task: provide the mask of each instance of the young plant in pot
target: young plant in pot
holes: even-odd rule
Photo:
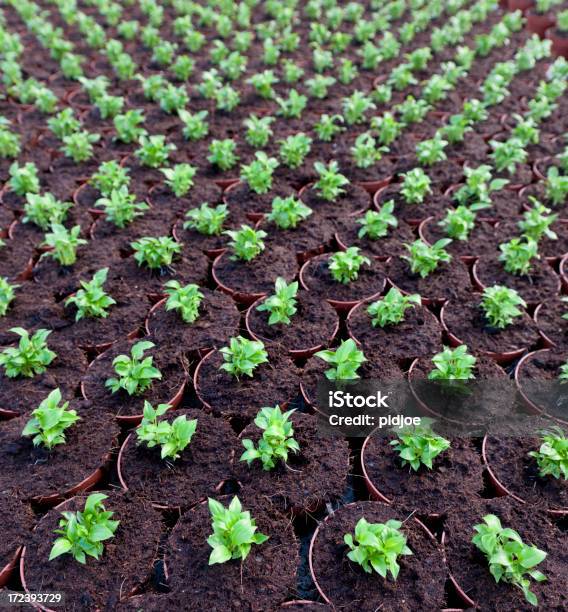
[[[537,508],[522,504],[508,497],[489,499],[471,498],[463,499],[447,517],[444,533],[445,549],[451,579],[465,606],[523,610],[563,608],[565,603],[564,577],[566,536],[545,514]]]
[[[446,251],[446,247],[451,243],[451,239],[443,238],[430,246],[420,239],[405,245],[408,255],[392,258],[386,265],[386,272],[390,283],[404,293],[421,295],[423,304],[440,303],[456,295],[456,293],[469,285],[469,274],[465,265],[459,260],[454,260],[450,254]],[[447,282],[451,276],[452,282]]]
[[[270,213],[265,216],[265,223],[260,226],[268,230],[275,244],[292,245],[295,250],[299,263],[303,263],[311,257],[322,253],[326,246],[330,244],[334,236],[335,224],[325,216],[313,211],[299,199],[293,196],[289,196],[285,198],[277,197],[273,199]]]
[[[218,500],[211,498],[182,515],[168,538],[164,561],[164,567],[171,593],[176,595],[177,605],[190,609],[197,607],[214,591],[216,604],[228,610],[232,605],[240,609],[250,609],[260,606],[267,609],[276,609],[296,590],[296,574],[298,559],[297,544],[291,522],[280,514],[267,512],[259,503],[250,511],[246,510],[238,497]],[[188,576],[192,576],[192,585],[188,584]]]
[[[403,294],[393,286],[383,298],[370,304],[361,303],[350,311],[347,318],[347,326],[350,336],[369,354],[387,354],[400,362],[409,357],[409,348],[413,357],[428,355],[440,348],[442,331],[438,320],[423,304],[419,294]]]
[[[175,408],[181,400],[187,377],[184,360],[172,346],[167,344],[156,345],[151,341],[147,339],[136,341],[119,341],[96,358],[90,365],[81,383],[81,390],[84,397],[104,407],[115,414],[119,422],[138,425],[142,417],[143,402],[147,400],[153,404],[168,403]],[[129,351],[127,355],[121,351]]]
[[[371,611],[382,605],[389,609],[399,609],[408,605],[410,609],[435,609],[442,606],[446,573],[443,555],[433,536],[417,518],[411,518],[403,522],[396,510],[387,505],[376,502],[356,502],[342,507],[331,514],[318,526],[311,542],[309,554],[310,568],[315,585],[324,601],[335,608]]]
[[[239,437],[245,450],[234,467],[237,472],[237,477],[242,486],[241,497],[246,500],[267,499],[273,508],[280,511],[290,511],[294,514],[313,512],[324,505],[337,499],[337,492],[344,488],[350,463],[347,442],[336,437],[326,439],[317,431],[317,422],[313,416],[297,413],[293,409],[283,413],[279,406],[262,408],[251,425],[245,428]]]
[[[290,356],[294,358],[304,358],[309,357],[332,342],[339,329],[339,319],[335,310],[326,302],[322,302],[310,292],[298,292],[298,281],[287,284],[280,276],[275,282],[274,293],[266,298],[261,298],[251,305],[247,312],[245,320],[248,332],[252,338],[287,349]]]
[[[483,458],[490,478],[497,491],[502,494],[506,494],[521,502],[532,506],[544,504],[551,513],[563,515],[568,514],[568,438],[563,428],[539,418],[531,435],[504,436],[486,435],[482,447]]]
[[[361,452],[362,469],[368,491],[374,499],[394,504],[410,512],[417,511],[419,515],[437,516],[446,513],[453,497],[477,492],[483,489],[482,468],[481,461],[470,439],[464,438],[453,438],[449,440],[436,433],[433,419],[422,417],[420,424],[394,429],[386,435],[377,429],[365,440]]]
[[[267,352],[262,341],[247,339],[241,336],[231,338],[227,346],[211,352],[200,361],[194,375],[194,385],[198,397],[208,411],[240,419],[250,419],[255,415],[260,407],[273,403],[276,398],[278,405],[284,406],[296,396],[298,387],[297,371],[290,359],[277,350]]]
[[[240,315],[234,302],[228,295],[192,284],[182,285],[175,279],[164,284],[164,292],[168,297],[156,303],[151,309],[146,321],[146,331],[158,341],[174,345],[178,343],[185,352],[201,357],[212,349],[222,346],[238,331]]]
[[[556,14],[556,27],[551,26],[547,31],[546,35],[552,42],[552,50],[555,55],[565,57],[563,58],[568,58],[568,10],[564,10]]]
[[[457,207],[464,206],[471,208],[475,207],[476,211],[485,210],[480,216],[481,219],[491,218],[493,204],[491,195],[501,191],[508,185],[510,181],[506,179],[496,178],[492,178],[492,167],[488,165],[483,164],[474,168],[475,167],[464,166],[465,183],[462,185],[455,185],[449,189],[452,199],[457,205]]]
[[[346,250],[334,253],[320,255],[307,261],[300,270],[300,282],[305,290],[311,292],[321,300],[326,300],[340,312],[344,312],[361,302],[368,301],[380,295],[384,289],[386,282],[385,276],[381,269],[381,263],[376,260],[372,260],[361,254],[358,247],[350,247]]]
[[[494,285],[484,289],[483,293],[457,297],[447,302],[442,308],[440,314],[441,323],[452,345],[457,346],[465,343],[477,354],[489,356],[498,363],[508,363],[519,357],[538,341],[538,331],[534,322],[525,311],[526,303],[514,289],[501,285]]]
[[[98,210],[102,209],[101,215],[107,223],[111,224],[120,230],[125,228],[137,218],[143,215],[149,208],[147,203],[137,201],[136,195],[129,193],[128,188],[124,185],[117,189],[112,189],[108,195],[97,199],[94,203]]]
[[[103,476],[110,460],[110,455],[119,432],[110,414],[92,412],[92,407],[83,404],[78,411],[69,407],[69,401],[63,401],[61,390],[55,387],[30,414],[6,421],[0,428],[2,447],[0,453],[4,467],[2,478],[3,491],[12,488],[17,489],[26,483],[20,496],[42,506],[52,506],[69,496],[90,488],[97,484]]]
[[[237,302],[248,305],[265,295],[272,288],[273,279],[280,276],[291,282],[297,272],[297,263],[295,253],[285,246],[269,243],[268,248],[264,240],[268,234],[262,229],[256,230],[247,225],[242,225],[238,231],[226,231],[227,235],[231,238],[230,251],[219,255],[214,261],[212,271],[213,277],[220,289],[233,297]]]
[[[422,168],[415,168],[400,175],[403,180],[399,183],[392,183],[377,191],[373,200],[375,206],[379,211],[386,202],[393,200],[395,204],[393,212],[397,219],[402,220],[411,226],[416,226],[426,218],[443,210],[447,205],[443,197],[436,195],[433,190],[431,179]]]
[[[223,196],[223,200],[229,207],[244,208],[248,217],[255,222],[260,220],[270,209],[271,203],[275,196],[286,197],[294,195],[294,190],[284,182],[274,182],[273,175],[279,164],[277,159],[269,156],[263,151],[256,151],[254,160],[250,164],[241,166],[240,181],[228,187]]]
[[[172,410],[169,404],[161,404],[154,408],[147,400],[144,404],[143,419],[134,432],[127,437],[120,451],[118,459],[118,475],[123,488],[147,496],[155,507],[180,510],[190,507],[216,491],[231,474],[229,465],[232,460],[237,446],[234,434],[228,422],[211,416],[197,410]],[[218,448],[219,436],[223,437],[223,449]]]
[[[516,137],[512,137],[504,141],[494,140],[490,141],[492,152],[489,156],[497,172],[498,178],[507,178],[513,186],[521,187],[532,182],[533,177],[532,170],[527,163],[528,159],[528,154],[522,140]]]
[[[402,372],[394,360],[390,359],[367,359],[365,355],[357,346],[354,340],[350,338],[341,342],[337,348],[324,350],[317,353],[307,362],[302,375],[301,386],[301,392],[305,402],[313,406],[317,410],[326,414],[328,409],[325,405],[321,406],[318,400],[318,384],[325,379],[333,381],[337,384],[356,380],[373,378],[383,381],[387,384],[399,382],[402,377]]]
[[[512,287],[528,304],[536,304],[542,301],[545,296],[554,296],[560,292],[561,284],[560,279],[546,261],[541,261],[538,242],[525,234],[520,237],[514,238],[499,245],[500,254],[498,258],[490,256],[480,257],[474,264],[472,272],[474,281],[477,289],[482,290],[486,287],[497,284]]]
[[[339,216],[361,214],[369,207],[371,200],[369,194],[365,189],[350,182],[348,178],[340,172],[339,165],[336,160],[331,160],[327,165],[320,161],[314,162],[314,168],[318,178],[316,182],[300,190],[300,197],[307,206],[317,213],[333,222]]]
[[[405,252],[402,243],[411,241],[415,238],[412,230],[408,224],[404,223],[399,224],[394,212],[395,204],[394,200],[389,200],[381,204],[380,211],[368,210],[363,216],[340,217],[337,221],[338,228],[335,234],[336,241],[343,250],[353,246],[360,248],[362,252],[367,255],[384,259],[394,255],[401,255]]]
[[[455,423],[464,423],[470,426],[484,425],[490,420],[501,415],[508,415],[513,401],[508,377],[502,368],[488,357],[471,355],[466,345],[460,345],[455,348],[445,347],[444,350],[430,358],[424,357],[416,359],[412,364],[409,371],[410,389],[420,408],[426,412]]]
[[[20,578],[25,591],[34,592],[44,589],[54,592],[66,592],[66,606],[81,607],[85,597],[97,608],[115,607],[118,602],[136,593],[150,577],[161,533],[160,515],[147,501],[139,499],[128,493],[117,492],[111,494],[93,493],[88,496],[78,496],[64,502],[45,515],[33,531],[29,542],[23,552],[20,567]]]

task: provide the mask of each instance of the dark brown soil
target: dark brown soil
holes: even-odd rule
[[[344,217],[338,221],[337,239],[340,244],[346,247],[355,246],[359,247],[364,255],[380,257],[384,258],[406,254],[405,243],[411,244],[416,238],[410,227],[404,223],[399,223],[398,227],[394,228],[390,228],[386,237],[374,240],[366,236],[362,238],[358,238],[358,233],[362,226],[355,217]]]
[[[9,378],[5,376],[4,369],[0,369],[0,409],[8,410],[23,414],[37,407],[53,389],[59,387],[63,397],[70,398],[75,397],[81,377],[87,368],[87,361],[84,354],[72,346],[69,342],[53,333],[47,339],[48,348],[58,354],[44,373],[30,378],[26,377]]]
[[[181,198],[176,197],[175,195],[167,185],[158,185],[151,190],[149,194],[149,199],[153,206],[158,210],[172,212],[179,216],[184,214],[189,208],[198,207],[205,202],[214,205],[222,201],[222,191],[214,182],[197,180],[187,193]]]
[[[14,342],[15,336],[9,330],[14,327],[22,327],[31,333],[39,329],[60,330],[70,323],[65,317],[61,304],[57,304],[49,292],[34,282],[22,282],[16,290],[15,299],[11,303],[6,315],[0,318],[0,346],[4,346]]]
[[[218,281],[231,290],[244,295],[268,293],[274,286],[274,282],[277,277],[283,277],[288,283],[294,278],[298,270],[295,252],[286,247],[267,243],[264,251],[250,261],[232,260],[228,251],[215,260],[213,267],[213,272]]]
[[[214,414],[243,419],[253,419],[260,408],[267,406],[272,407],[278,404],[282,407],[297,396],[299,383],[297,370],[290,360],[275,351],[269,351],[269,362],[261,364],[254,370],[253,377],[243,376],[238,380],[227,372],[218,368],[225,362],[220,351],[214,351],[203,360],[195,377],[195,388],[200,399],[211,407]]]
[[[238,335],[240,319],[240,314],[232,299],[222,292],[201,288],[204,298],[201,303],[199,311],[199,317],[194,323],[185,323],[177,311],[166,311],[164,301],[149,315],[148,324],[150,333],[157,341],[179,346],[185,352],[194,352],[204,349],[219,348],[227,343],[229,338]]]
[[[403,292],[412,294],[417,293],[421,296],[423,300],[440,301],[451,299],[462,294],[471,288],[468,268],[460,261],[455,259],[448,263],[440,263],[437,269],[424,278],[411,272],[409,262],[398,257],[393,257],[386,265],[386,271],[389,281]]]
[[[317,419],[311,415],[295,413],[291,417],[294,429],[293,437],[299,443],[300,451],[296,453],[290,451],[287,464],[279,462],[273,470],[264,470],[260,460],[254,461],[249,467],[245,461],[238,461],[244,450],[242,445],[235,455],[235,470],[236,476],[243,487],[239,495],[244,504],[253,507],[260,506],[283,511],[291,510],[312,512],[328,503],[336,501],[345,488],[350,461],[347,441],[341,438],[323,435],[319,432]],[[251,424],[240,434],[239,438],[253,440],[256,448],[263,432],[255,424]]]
[[[371,198],[367,192],[361,187],[353,184],[349,184],[344,187],[345,192],[340,195],[335,201],[331,202],[326,200],[321,197],[313,186],[308,187],[301,193],[301,198],[304,203],[311,208],[329,219],[333,220],[339,217],[343,217],[363,212],[369,208],[371,204]]]
[[[545,298],[557,295],[560,290],[560,279],[546,261],[537,260],[532,263],[530,275],[514,275],[505,271],[503,262],[498,261],[496,257],[486,256],[479,259],[475,267],[475,273],[483,286],[503,285],[516,290],[527,303],[534,304],[541,302]]]
[[[15,492],[2,491],[0,494],[0,515],[4,517],[2,542],[0,546],[0,571],[13,560],[13,556],[19,547],[25,544],[30,536],[30,532],[35,522],[34,514],[29,506],[21,501]]]
[[[553,298],[544,301],[535,316],[538,328],[553,342],[561,349],[568,348],[568,321],[562,317],[568,310],[568,305],[559,298]]]
[[[406,311],[404,320],[400,324],[383,327],[372,325],[372,318],[367,312],[368,304],[358,306],[349,313],[347,324],[350,335],[359,343],[364,353],[370,355],[376,354],[388,355],[398,360],[415,357],[428,355],[438,351],[442,345],[442,330],[439,322],[435,316],[425,307],[412,308]]]
[[[162,375],[162,379],[154,379],[150,388],[140,395],[129,395],[122,389],[113,394],[105,385],[105,381],[116,376],[112,362],[119,355],[130,355],[130,351],[133,344],[140,340],[133,341],[121,340],[99,356],[91,363],[82,381],[82,389],[86,398],[96,405],[98,409],[113,413],[118,416],[130,416],[142,414],[144,401],[149,401],[154,407],[158,404],[171,402],[186,380],[187,372],[185,361],[173,345],[157,345],[145,352],[143,356],[153,356],[153,366],[159,369]],[[143,339],[152,341],[151,336]]]
[[[313,571],[321,589],[327,596],[335,607],[344,610],[373,611],[377,609],[407,611],[440,609],[443,601],[446,570],[442,553],[439,547],[413,519],[407,520],[408,514],[404,511],[376,502],[356,502],[338,510],[322,523],[315,539],[312,552]],[[367,573],[358,565],[347,558],[348,547],[344,543],[343,538],[346,533],[354,533],[355,526],[362,516],[370,523],[383,523],[391,519],[406,521],[401,529],[407,538],[407,544],[414,554],[399,557],[400,572],[395,582],[390,575],[385,579],[374,573]]]
[[[193,410],[172,410],[164,417],[170,422],[184,414],[188,420],[197,419],[197,429],[189,445],[181,452],[181,456],[174,461],[170,459],[162,460],[160,456],[160,447],[148,448],[146,444],[138,444],[136,433],[130,435],[122,452],[120,467],[123,479],[129,490],[142,494],[154,504],[171,508],[188,508],[209,496],[214,496],[218,487],[223,481],[231,476],[231,462],[234,454],[239,448],[235,435],[228,422],[195,409]],[[219,439],[223,439],[223,445],[219,445]]]
[[[249,329],[255,336],[266,344],[287,351],[298,351],[322,345],[327,346],[334,336],[339,320],[336,311],[326,302],[321,300],[311,292],[299,291],[297,296],[296,313],[291,316],[291,323],[287,325],[279,323],[272,325],[268,324],[270,313],[266,311],[258,311],[257,307],[262,304],[264,300],[260,300],[250,307],[248,319]]]
[[[206,600],[208,608],[214,612],[222,612],[233,609],[261,612],[278,609],[280,603],[288,599],[296,585],[296,566],[297,562],[296,543],[292,525],[287,519],[272,517],[258,509],[251,513],[256,522],[258,532],[270,537],[265,543],[253,546],[245,561],[231,560],[223,564],[208,565],[208,559],[212,549],[206,542],[207,535],[212,532],[210,514],[206,504],[202,504],[182,516],[169,538],[165,560],[167,564],[171,594],[176,596],[176,606],[185,610],[199,609]],[[220,498],[225,507],[230,503],[230,498]]]
[[[383,292],[386,282],[383,263],[372,259],[370,264],[363,264],[359,270],[358,278],[345,284],[334,280],[329,270],[329,263],[330,255],[325,254],[309,260],[302,273],[302,279],[306,289],[310,291],[321,300],[330,300],[344,302],[353,302],[366,300]]]
[[[483,489],[482,468],[481,460],[470,439],[458,438],[451,438],[451,447],[442,453],[435,459],[431,470],[422,465],[416,472],[408,465],[403,467],[398,454],[390,443],[396,436],[371,435],[364,452],[364,464],[368,477],[377,490],[395,504],[397,508],[403,508],[408,512],[416,510],[419,515],[443,514],[456,496],[476,494]]]
[[[443,322],[451,334],[455,336],[469,347],[470,351],[486,351],[503,353],[516,350],[520,348],[529,348],[537,343],[539,337],[535,322],[525,312],[521,317],[517,318],[507,327],[503,329],[492,328],[488,325],[480,305],[481,294],[472,293],[471,296],[449,301],[445,306],[443,312]]]
[[[549,554],[536,568],[547,576],[547,580],[539,583],[531,579],[531,589],[537,597],[540,609],[560,611],[566,609],[568,602],[565,586],[565,569],[568,562],[568,546],[566,534],[553,525],[542,511],[520,504],[509,498],[500,498],[489,500],[467,498],[455,504],[455,510],[449,513],[445,524],[447,561],[450,570],[460,586],[471,599],[479,603],[479,610],[517,610],[527,611],[536,609],[525,600],[520,589],[504,582],[496,583],[489,570],[485,555],[470,541],[474,535],[474,525],[482,523],[483,517],[488,514],[496,514],[501,520],[503,527],[509,527],[517,531],[525,543],[536,546]]]
[[[21,433],[31,414],[0,423],[0,459],[2,466],[2,473],[0,477],[0,489],[17,491],[21,499],[28,500],[34,497],[64,493],[108,463],[111,450],[115,450],[115,446],[119,430],[111,415],[99,413],[90,406],[79,403],[71,402],[70,407],[76,409],[81,419],[65,431],[66,440],[65,444],[57,445],[50,452],[44,446],[34,446],[32,437],[23,437]]]
[[[10,240],[4,240],[5,244],[0,250],[0,276],[6,277],[11,282],[20,280],[21,276],[27,269],[34,255],[34,250],[33,245],[25,242],[21,242]]]
[[[80,564],[67,554],[47,562],[63,508],[69,511],[83,510],[86,496],[76,497],[66,502],[64,508],[59,507],[50,511],[39,524],[25,553],[25,579],[27,588],[32,592],[47,591],[60,591],[66,594],[66,608],[86,610],[113,609],[121,598],[127,598],[149,578],[157,551],[162,529],[161,517],[148,501],[140,499],[129,493],[108,493],[109,497],[103,503],[106,510],[115,512],[112,519],[121,521],[113,539],[105,541],[104,552],[99,560],[89,557],[85,565]]]
[[[394,214],[400,221],[404,221],[411,225],[417,225],[422,221],[431,216],[439,215],[450,206],[450,201],[448,197],[441,195],[443,193],[432,187],[433,193],[425,196],[423,203],[413,204],[407,203],[401,192],[402,184],[398,183],[393,183],[377,193],[374,201],[379,207],[390,200],[394,200],[395,203]]]
[[[561,478],[557,479],[552,476],[541,477],[536,459],[527,454],[532,451],[538,451],[542,443],[541,439],[537,436],[525,438],[511,437],[504,437],[497,439],[491,436],[487,438],[485,449],[486,455],[489,466],[502,485],[512,493],[530,504],[545,504],[548,508],[555,509],[568,508],[568,483]]]

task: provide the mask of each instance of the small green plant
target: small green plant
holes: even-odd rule
[[[387,236],[390,228],[394,228],[398,226],[398,221],[396,217],[393,213],[395,205],[393,199],[381,205],[380,211],[369,210],[365,213],[364,217],[357,219],[357,223],[362,226],[358,232],[358,237],[361,238],[367,237],[372,240],[377,240]]]
[[[476,363],[476,358],[472,355],[468,353],[468,347],[465,345],[461,345],[453,349],[449,347],[445,347],[443,351],[435,355],[432,359],[434,367],[428,374],[428,379],[433,380],[454,381],[475,379],[474,370]]]
[[[319,121],[314,124],[314,130],[319,140],[326,142],[330,142],[334,139],[336,135],[345,130],[345,128],[341,125],[343,122],[343,117],[337,114],[335,115],[322,114],[319,119]]]
[[[194,113],[190,113],[184,109],[178,111],[178,115],[184,126],[182,131],[183,135],[187,140],[196,141],[204,138],[209,132],[209,126],[207,121],[208,111],[205,110]]]
[[[45,233],[45,241],[41,244],[51,249],[42,255],[42,257],[50,257],[54,259],[63,266],[72,266],[76,261],[78,247],[87,244],[87,240],[78,237],[82,228],[78,225],[73,227],[69,230],[64,226],[60,224],[54,223],[51,227],[51,232]]]
[[[103,268],[95,273],[91,281],[81,281],[81,288],[73,295],[66,299],[65,306],[73,304],[77,309],[75,320],[78,321],[85,317],[106,318],[108,315],[107,309],[116,302],[113,298],[106,294],[103,287],[107,279],[108,273],[108,268]]]
[[[234,140],[230,139],[219,140],[215,139],[211,141],[209,148],[209,155],[207,158],[209,162],[223,171],[229,170],[235,166],[239,158],[236,154],[236,144]]]
[[[258,311],[266,311],[270,313],[268,321],[269,325],[280,324],[289,325],[291,322],[290,317],[294,315],[297,311],[296,304],[296,298],[298,290],[298,282],[296,281],[287,284],[284,278],[278,277],[275,282],[275,293],[264,300],[257,308]]]
[[[80,122],[74,115],[74,110],[71,108],[66,108],[48,119],[47,123],[50,130],[57,138],[61,140],[65,137],[79,130],[81,126]]]
[[[407,545],[407,537],[401,532],[402,522],[392,519],[384,523],[368,523],[365,518],[361,517],[355,527],[354,534],[344,534],[344,541],[351,551],[347,555],[350,560],[358,564],[368,573],[376,572],[382,577],[386,579],[388,572],[396,582],[400,569],[398,562],[399,557],[413,554],[411,550]]]
[[[357,280],[361,266],[365,264],[370,266],[372,261],[367,257],[359,254],[361,250],[357,247],[349,247],[344,251],[340,251],[330,255],[328,267],[331,275],[335,281],[345,284]]]
[[[568,196],[568,175],[561,175],[557,167],[553,166],[548,170],[545,185],[545,191],[547,199],[555,206],[562,205]]]
[[[188,211],[185,216],[186,220],[183,225],[184,229],[192,229],[203,235],[212,236],[217,236],[221,234],[223,230],[223,226],[229,215],[228,209],[227,205],[223,204],[212,207],[207,202],[203,202],[199,208],[195,208]]]
[[[558,214],[551,214],[551,210],[545,206],[534,197],[528,197],[533,205],[531,209],[523,213],[523,219],[518,222],[518,226],[526,237],[531,240],[538,242],[544,236],[551,240],[556,240],[559,236],[550,228],[558,218]]]
[[[483,517],[483,523],[473,526],[476,533],[472,539],[472,543],[486,556],[490,572],[496,582],[504,581],[521,589],[527,601],[533,606],[537,606],[538,602],[536,596],[530,590],[530,577],[538,582],[546,581],[546,576],[534,568],[546,558],[547,553],[534,546],[530,546],[524,543],[518,533],[512,529],[503,527],[500,520],[496,515],[490,514]]]
[[[154,408],[149,402],[144,401],[143,418],[140,424],[136,429],[137,445],[144,444],[149,448],[161,447],[161,458],[175,460],[179,458],[182,451],[190,444],[191,440],[197,429],[197,419],[188,420],[185,415],[178,416],[171,423],[165,419],[158,421],[159,417],[163,416],[172,407],[168,404],[161,404]]]
[[[464,167],[464,172],[466,179],[465,184],[454,193],[453,199],[461,205],[468,206],[473,209],[477,210],[491,206],[490,193],[503,189],[509,182],[507,179],[492,179],[492,168],[488,165],[481,165],[476,168],[468,167]]]
[[[326,370],[325,375],[330,380],[351,380],[359,378],[357,371],[361,365],[367,360],[362,351],[358,350],[356,344],[351,338],[342,342],[335,351],[330,349],[317,352],[315,356],[320,358],[332,366],[330,369]]]
[[[32,417],[26,424],[22,432],[22,436],[33,436],[33,443],[35,447],[41,445],[51,451],[56,445],[64,444],[66,441],[65,430],[75,424],[80,418],[75,410],[68,410],[69,402],[64,402],[61,406],[60,404],[62,397],[60,389],[56,388],[46,397],[32,413]]]
[[[301,132],[296,134],[288,136],[286,139],[280,141],[279,155],[282,161],[286,166],[294,169],[300,167],[311,150],[312,138]]]
[[[135,151],[135,155],[140,161],[141,165],[153,168],[158,168],[165,165],[169,158],[170,153],[178,148],[172,143],[167,143],[164,135],[159,134],[150,136],[142,135],[139,139],[139,148]]]
[[[517,138],[511,138],[503,142],[495,141],[489,141],[493,151],[490,156],[493,160],[495,167],[499,172],[506,171],[509,175],[513,175],[516,171],[517,165],[526,162],[527,158],[527,153],[524,148],[521,140]]]
[[[268,471],[275,468],[278,461],[287,462],[289,451],[298,452],[300,448],[298,443],[293,436],[294,432],[293,425],[289,419],[294,410],[283,413],[278,405],[273,408],[265,407],[260,410],[254,421],[255,425],[263,431],[262,437],[259,441],[257,449],[251,439],[243,439],[242,443],[245,450],[239,460],[244,461],[250,466],[253,461],[260,460],[264,470]]]
[[[246,128],[245,139],[252,147],[259,148],[265,147],[268,143],[273,133],[270,126],[275,120],[275,118],[270,116],[260,117],[252,113],[243,123]]]
[[[182,250],[182,245],[169,236],[163,236],[159,237],[144,237],[130,244],[134,251],[134,257],[139,266],[145,265],[152,270],[158,270],[170,266],[172,263],[175,255],[179,255]]]
[[[419,294],[403,295],[397,288],[392,287],[382,299],[372,303],[367,307],[367,312],[371,317],[373,327],[378,326],[382,328],[392,325],[396,325],[403,321],[407,310],[421,305],[421,298]]]
[[[72,206],[72,202],[63,202],[58,200],[50,193],[46,193],[42,195],[34,193],[28,193],[26,196],[26,202],[24,205],[24,215],[22,219],[23,223],[33,223],[44,231],[48,231],[52,224],[61,224],[67,217],[68,211]]]
[[[149,209],[149,205],[144,202],[137,202],[135,194],[129,194],[127,186],[123,186],[116,190],[112,190],[109,195],[95,200],[95,206],[102,208],[105,212],[105,219],[119,228],[123,229],[136,218],[142,215],[145,211]]]
[[[401,256],[409,263],[412,274],[419,274],[423,279],[436,270],[441,263],[447,263],[451,261],[452,257],[444,248],[451,243],[451,239],[440,239],[432,245],[429,245],[420,239],[410,244],[404,244],[409,252],[409,256]]]
[[[20,339],[17,347],[9,347],[3,350],[0,354],[0,366],[4,367],[6,376],[13,378],[21,376],[30,378],[38,374],[42,374],[57,356],[56,353],[50,350],[47,345],[47,337],[50,335],[51,331],[44,329],[38,329],[30,338],[29,334],[24,328],[16,327],[9,330],[18,335]]]
[[[176,280],[170,280],[165,285],[165,292],[168,296],[165,306],[167,311],[174,310],[180,314],[184,322],[189,323],[193,323],[199,317],[199,308],[204,297],[198,285],[194,284],[190,284],[183,286]]]
[[[151,385],[153,380],[162,378],[162,374],[157,368],[153,366],[153,356],[144,356],[145,352],[155,346],[151,341],[139,341],[132,345],[130,356],[122,354],[115,357],[112,364],[118,377],[106,379],[105,386],[115,393],[122,389],[130,395],[138,395],[146,391]]]
[[[446,215],[438,224],[445,232],[448,237],[454,240],[463,241],[467,241],[470,233],[475,227],[476,212],[472,208],[462,205],[454,209],[448,209]]]
[[[120,522],[111,519],[114,513],[106,510],[102,502],[108,497],[101,493],[94,493],[89,495],[85,503],[84,510],[75,512],[67,511],[62,512],[63,517],[59,523],[59,528],[54,532],[60,536],[55,540],[49,556],[50,561],[64,554],[71,554],[76,561],[85,565],[87,555],[99,560],[104,550],[103,542],[113,538]]]
[[[556,426],[541,432],[541,439],[542,443],[538,451],[532,451],[528,453],[530,457],[535,458],[539,469],[539,474],[543,479],[549,475],[556,479],[562,479],[568,482],[568,439],[562,428]]]
[[[146,131],[143,125],[145,121],[145,117],[143,111],[139,109],[130,109],[123,114],[119,114],[114,117],[113,122],[117,134],[116,139],[121,142],[128,144],[138,141],[142,136],[146,135]]]
[[[235,495],[228,508],[212,498],[208,499],[209,510],[211,514],[213,534],[208,537],[207,541],[209,545],[213,549],[209,558],[209,565],[226,562],[232,559],[246,559],[253,545],[260,545],[268,540],[268,536],[258,532],[255,520],[251,516],[249,511],[243,511],[240,500]]]
[[[422,203],[427,195],[432,193],[431,186],[431,180],[422,168],[415,168],[403,174],[403,180],[400,192],[407,204],[418,204]]]
[[[252,377],[255,369],[260,365],[268,362],[268,355],[261,341],[255,341],[246,339],[241,336],[231,338],[228,348],[227,346],[220,349],[222,355],[225,363],[220,366],[221,369],[238,378],[243,375]]]
[[[269,221],[273,222],[281,229],[293,229],[297,227],[299,223],[309,217],[313,211],[300,200],[293,196],[289,196],[284,198],[278,196],[273,199],[271,207],[271,211],[267,217]]]
[[[419,425],[407,426],[401,429],[392,430],[396,433],[397,438],[389,443],[398,454],[402,466],[410,466],[414,471],[418,471],[422,465],[429,469],[433,469],[433,460],[450,447],[450,442],[446,439],[436,434],[432,428],[434,420],[423,417]]]
[[[499,247],[501,253],[498,259],[503,262],[505,270],[509,273],[517,275],[525,275],[530,273],[531,269],[532,261],[540,258],[538,251],[538,243],[530,238],[523,236],[519,238],[513,238],[508,242],[500,244]]]
[[[90,133],[85,130],[80,130],[64,136],[62,140],[63,142],[62,152],[76,163],[88,161],[94,155],[94,149],[93,145],[101,139],[99,134]]]
[[[241,166],[241,178],[255,193],[262,194],[266,193],[272,188],[272,177],[275,170],[278,166],[278,162],[275,158],[269,157],[265,152],[261,151],[255,153],[255,160],[248,165]]]
[[[27,194],[37,194],[40,190],[40,185],[36,165],[32,162],[28,162],[20,166],[17,162],[13,162],[9,168],[10,179],[8,182],[10,189],[19,196],[23,196]]]
[[[321,162],[315,162],[314,165],[315,170],[319,177],[318,181],[314,185],[314,187],[322,198],[328,201],[334,201],[345,192],[344,187],[349,184],[349,180],[339,172],[339,167],[336,161],[331,161],[326,165]]]
[[[195,167],[187,163],[180,163],[171,168],[160,169],[166,179],[166,183],[170,188],[176,197],[180,198],[186,195],[194,184],[193,180],[197,171]]]
[[[494,285],[495,286],[485,288],[482,295],[481,307],[490,326],[497,329],[503,329],[510,325],[516,318],[522,316],[523,312],[519,307],[526,308],[526,303],[515,290],[504,286]]]
[[[20,286],[15,284],[11,284],[6,277],[0,277],[0,317],[5,316],[11,304],[15,298],[15,290]]]
[[[97,172],[93,174],[89,182],[104,196],[109,196],[114,190],[119,190],[123,187],[128,187],[130,182],[129,169],[121,166],[115,159],[110,161],[102,162],[99,167]]]
[[[356,139],[354,144],[350,151],[354,160],[355,164],[358,168],[369,168],[381,160],[383,153],[387,152],[389,148],[382,146],[377,146],[377,141],[368,132],[359,135]]]
[[[267,235],[263,230],[256,230],[246,225],[241,225],[241,229],[237,231],[229,230],[225,232],[231,239],[230,245],[234,253],[231,257],[232,260],[237,260],[250,261],[259,255],[265,248],[265,244],[263,240]]]

